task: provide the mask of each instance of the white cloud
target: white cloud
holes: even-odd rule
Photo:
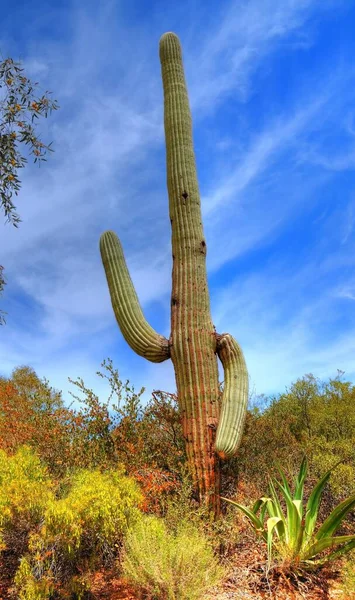
[[[136,28],[115,21],[117,3],[108,2],[99,7],[90,4],[87,10],[74,10],[70,15],[73,38],[64,42],[42,40],[25,58],[25,66],[47,86],[56,91],[62,109],[43,125],[44,136],[55,141],[56,152],[41,171],[27,167],[17,207],[24,220],[17,232],[8,226],[3,231],[1,261],[5,263],[8,280],[8,325],[1,331],[0,350],[3,373],[22,363],[31,364],[54,385],[66,389],[66,377],[82,375],[97,391],[100,387],[93,374],[106,354],[114,352],[118,368],[139,387],[146,382],[146,386],[174,390],[172,364],[152,365],[135,358],[118,332],[113,316],[98,249],[99,234],[106,228],[114,229],[121,237],[133,279],[145,310],[149,313],[153,303],[164,304],[158,320],[167,335],[171,268],[168,213],[163,154],[163,117],[157,45],[148,26]],[[302,136],[324,120],[324,107],[333,107],[334,73],[319,86],[304,93],[301,98],[266,130],[256,133],[247,122],[247,143],[241,143],[223,128],[225,146],[215,152],[230,151],[229,174],[224,168],[213,183],[206,177],[203,206],[209,251],[208,262],[210,271],[217,271],[226,262],[269,239],[298,211],[331,173],[315,175],[312,181],[304,181],[302,167],[313,162],[308,146],[301,144]],[[312,35],[306,26],[318,4],[309,0],[252,0],[248,2],[231,2],[223,9],[223,19],[206,30],[197,24],[181,32],[184,48],[195,126],[199,128],[232,92],[238,100],[246,101],[252,89],[252,75],[281,44],[311,45]],[[224,315],[238,338],[240,327],[253,378],[266,390],[278,386],[311,358],[306,316],[295,322],[293,336],[281,326],[271,341],[272,324],[279,319],[279,294],[267,296],[269,310],[267,319],[263,319],[263,287],[269,283],[265,275],[240,297],[233,286],[217,300],[216,325]],[[280,173],[278,163],[287,155],[295,156]],[[240,308],[249,317],[237,321],[233,316]],[[259,327],[258,336],[249,334],[257,321]],[[286,202],[282,190],[290,183]],[[352,119],[347,123],[351,134]]]

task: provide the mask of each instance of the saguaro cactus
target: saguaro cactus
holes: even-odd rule
[[[218,512],[219,476],[219,458],[229,458],[236,453],[242,436],[248,396],[248,375],[242,350],[230,334],[218,334],[212,324],[206,270],[206,242],[204,237],[192,136],[192,124],[179,40],[175,33],[165,33],[160,40],[160,54],[164,94],[164,112],[169,208],[172,233],[172,257],[171,334],[169,340],[155,332],[147,322],[143,314],[126,265],[120,242],[111,230],[101,235],[100,248],[115,315],[123,336],[134,351],[152,362],[161,362],[171,357],[174,366],[179,404],[181,410],[183,430],[191,473],[199,493],[200,500],[206,502]],[[218,378],[217,354],[224,368],[224,389],[221,401]]]

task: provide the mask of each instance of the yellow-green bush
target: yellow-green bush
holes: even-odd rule
[[[193,484],[190,475],[186,469],[183,473],[180,487],[175,494],[166,499],[164,503],[164,521],[169,531],[175,531],[181,527],[181,523],[186,521],[188,515],[189,524],[202,531],[206,538],[210,543],[215,553],[225,557],[231,554],[235,549],[238,542],[239,532],[239,524],[232,511],[227,511],[222,518],[216,520],[212,519],[207,506],[198,504],[197,500],[193,498]]]
[[[25,556],[20,560],[20,565],[16,573],[15,580],[15,584],[18,591],[18,596],[19,600],[48,600],[51,596],[55,589],[54,583],[50,577],[43,576],[39,579],[33,574],[30,562]]]
[[[169,531],[163,520],[153,516],[145,516],[130,529],[125,540],[125,548],[122,566],[125,577],[135,586],[157,600],[198,600],[204,597],[206,591],[220,582],[224,575],[224,569],[219,565],[205,536],[196,526],[186,521],[181,524],[175,532]]]
[[[122,467],[116,470],[103,473],[96,470],[85,470],[73,476],[70,489],[66,496],[49,504],[45,513],[45,524],[42,530],[42,535],[46,540],[69,548],[69,554],[73,550],[89,544],[97,552],[102,553],[108,548],[119,542],[128,526],[139,514],[138,505],[142,498],[137,485],[133,479],[125,476]]]
[[[333,467],[336,463],[341,462],[333,470],[330,480],[330,488],[335,497],[345,497],[354,492],[355,470],[355,455],[354,440],[334,440],[328,441],[323,438],[318,438],[313,442],[312,463],[313,469],[317,476]]]
[[[15,578],[15,585],[18,592],[18,600],[48,600],[55,597],[56,598],[82,600],[90,589],[90,584],[88,574],[73,575],[64,585],[60,582],[57,582],[54,574],[49,568],[48,571],[34,574],[33,569],[33,564],[28,558],[23,557],[20,562]]]
[[[47,506],[54,498],[54,486],[49,477],[46,468],[42,466],[39,458],[29,447],[23,446],[12,456],[7,455],[4,451],[0,449],[0,550],[4,549],[6,537],[14,530],[22,529],[25,533],[38,524]]]
[[[71,596],[79,599],[87,588],[87,582],[83,576],[88,569],[93,568],[114,557],[129,525],[134,523],[140,515],[138,506],[142,496],[134,480],[124,475],[123,468],[103,473],[96,470],[83,470],[73,476],[65,497],[58,499],[53,498],[48,503],[43,515],[43,525],[30,535],[29,544],[29,554],[24,557],[16,576],[15,581],[21,600],[40,600],[50,597],[53,586],[60,584],[63,594],[70,592]]]

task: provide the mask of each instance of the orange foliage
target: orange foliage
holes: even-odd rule
[[[146,465],[138,469],[132,471],[129,475],[133,476],[140,485],[144,498],[143,502],[141,503],[140,508],[143,512],[149,513],[154,512],[160,515],[164,507],[164,501],[167,496],[173,492],[176,492],[181,487],[181,483],[173,473],[169,473],[156,467]]]
[[[70,411],[64,407],[59,393],[52,390],[46,381],[41,381],[33,370],[28,367],[21,367],[15,370],[9,379],[0,378],[0,448],[10,453],[14,453],[19,447],[26,444],[34,448],[53,470],[65,460],[69,445],[68,428],[68,423],[70,419]]]
[[[176,397],[162,392],[154,392],[151,401],[144,407],[141,401],[142,389],[138,394],[128,382],[122,383],[111,361],[102,363],[107,373],[99,374],[109,381],[112,393],[108,401],[103,402],[79,379],[74,383],[81,396],[72,395],[79,407],[75,410],[64,406],[60,393],[52,389],[46,380],[40,380],[33,369],[26,367],[16,368],[9,379],[0,378],[0,447],[11,454],[24,444],[31,446],[45,462],[54,476],[63,476],[76,467],[108,469],[120,463],[124,465],[128,473],[136,478],[142,489],[145,498],[144,511],[159,511],[166,496],[179,488],[181,477],[181,467],[185,462],[184,448]],[[117,403],[109,405],[113,393]]]

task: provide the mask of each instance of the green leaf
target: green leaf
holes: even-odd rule
[[[265,517],[265,515],[267,511],[268,503],[268,502],[272,500],[268,497],[262,497],[255,503],[252,509],[255,514],[256,514],[260,507],[260,513],[259,518],[262,523],[264,523]]]
[[[306,507],[305,524],[305,531],[307,536],[311,537],[313,534],[317,519],[321,498],[322,493],[325,486],[329,479],[331,473],[331,469],[327,472],[326,472],[313,489],[313,490],[309,497]]]
[[[262,521],[256,516],[252,510],[236,502],[226,498],[221,497],[221,499],[226,501],[235,506],[245,514],[249,519],[258,535],[261,535],[267,542],[267,535],[264,528]]]
[[[267,541],[268,563],[268,568],[270,568],[271,561],[272,555],[272,547],[273,535],[273,531],[278,525],[283,520],[278,517],[274,516],[275,517],[270,517],[267,521]]]
[[[321,559],[323,563],[326,562],[332,561],[339,557],[340,556],[350,551],[354,548],[355,548],[355,539],[351,541],[350,541],[343,546],[328,555],[323,559]]]
[[[263,497],[261,497],[255,502],[251,510],[255,514],[257,514],[258,510],[264,505],[267,498]]]
[[[305,539],[304,535],[305,527],[305,521],[303,518],[300,523],[298,532],[294,548],[293,547],[294,556],[299,556],[302,552],[302,550],[304,546]]]
[[[278,471],[282,479],[283,484],[289,495],[290,497],[291,495],[291,491],[286,477],[284,472],[281,468],[280,466],[277,466]],[[276,478],[275,481],[277,481]]]
[[[289,486],[285,487],[278,481],[276,479],[275,482],[279,487],[284,497],[286,504],[287,509],[286,526],[287,533],[286,534],[286,541],[289,547],[292,549],[296,548],[298,538],[299,530],[301,524],[301,520],[299,502],[301,501],[293,501],[289,491]]]
[[[269,481],[269,486],[272,497],[275,505],[277,509],[277,513],[279,517],[280,517],[284,520],[285,519],[281,505],[272,480]]]
[[[305,559],[310,559],[320,553],[324,551],[337,546],[344,543],[348,542],[355,543],[355,535],[345,535],[341,536],[335,536],[325,537],[318,541],[317,541],[308,547],[304,556]]]
[[[296,484],[294,496],[294,500],[303,500],[304,484],[305,479],[307,474],[308,464],[307,459],[308,458],[304,457],[301,464],[298,476],[296,480]]]
[[[272,493],[273,498],[266,499],[265,508],[269,514],[270,517],[277,517],[279,520],[276,527],[276,531],[279,538],[285,540],[288,544],[288,535],[285,516],[284,516],[278,497],[271,481],[270,489]]]
[[[260,519],[262,523],[264,523],[265,517],[267,510],[267,500],[270,500],[268,499],[264,499],[266,500],[262,506],[261,508],[260,515]]]
[[[302,516],[302,501],[300,500],[293,499],[292,501],[294,505],[296,508],[298,515],[301,520]]]

